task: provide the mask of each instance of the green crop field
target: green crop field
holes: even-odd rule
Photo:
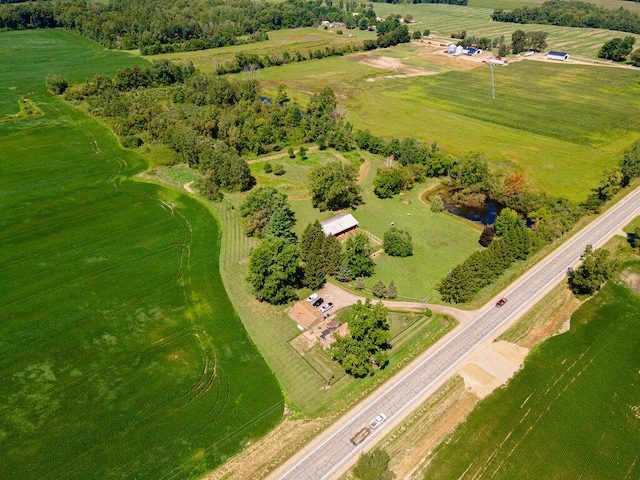
[[[419,30],[430,29],[432,34],[447,38],[454,32],[466,31],[470,35],[493,38],[497,36],[504,35],[509,43],[512,32],[518,29],[526,31],[544,31],[549,34],[547,40],[550,49],[567,51],[573,54],[595,56],[603,43],[612,38],[628,35],[628,33],[597,29],[563,27],[550,25],[526,24],[518,24],[502,22],[495,22],[490,19],[495,4],[495,8],[501,8],[510,9],[518,6],[513,1],[509,7],[501,6],[499,2],[488,1],[484,6],[460,6],[441,4],[399,4],[375,3],[376,14],[384,18],[390,14],[399,14],[404,15],[411,13],[414,17],[415,22],[409,25],[410,30]],[[619,2],[635,12],[640,12],[640,6],[629,1]]]
[[[526,358],[524,369],[511,380],[507,387],[487,397],[434,453],[426,474],[428,479],[515,478],[599,478],[636,479],[640,477],[638,450],[640,443],[640,358],[637,353],[640,342],[640,297],[623,286],[609,282],[594,298],[587,302],[571,317],[571,331],[548,340]]]
[[[223,287],[218,266],[220,227],[204,205],[174,190],[134,180],[130,177],[146,167],[143,158],[119,147],[116,137],[103,126],[44,91],[44,77],[52,71],[75,81],[144,61],[121,53],[107,52],[86,41],[58,30],[0,33],[0,88],[4,111],[23,94],[45,112],[43,117],[0,124],[0,203],[3,213],[0,223],[0,283],[4,289],[0,304],[0,473],[2,479],[127,478],[191,478],[208,471],[277,424],[283,412],[282,394],[274,376],[247,334]]]

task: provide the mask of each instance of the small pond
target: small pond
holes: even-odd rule
[[[442,198],[444,205],[444,210],[452,214],[486,226],[494,224],[497,216],[502,209],[506,207],[504,204],[486,197],[475,205],[471,206],[458,203],[454,200],[455,189],[443,186],[424,194],[424,200],[429,201],[433,196],[438,195]],[[527,227],[531,227],[531,223],[527,219]]]

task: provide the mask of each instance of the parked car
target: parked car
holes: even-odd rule
[[[311,303],[312,302],[318,298],[318,294],[317,293],[313,293],[307,298],[307,302]]]
[[[387,419],[386,415],[382,413],[381,413],[375,417],[370,423],[370,428],[374,429],[380,424]]]
[[[313,307],[317,307],[316,308],[323,304],[324,302],[323,298],[319,297],[321,298],[319,298],[312,303]]]
[[[325,312],[333,308],[334,306],[335,305],[331,302],[328,302],[326,305]]]
[[[507,303],[507,299],[505,298],[501,298],[496,304],[495,306],[498,308],[502,307],[503,305]]]
[[[323,305],[319,308],[320,312],[324,313],[325,312],[329,309],[328,305],[330,305],[327,303]]]

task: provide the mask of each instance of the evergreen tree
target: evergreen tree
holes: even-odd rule
[[[387,289],[383,282],[382,281],[378,281],[373,285],[372,290],[373,295],[379,298],[386,298],[387,296]]]
[[[362,290],[366,287],[364,279],[361,277],[357,277],[354,284],[354,288],[357,290]]]
[[[325,236],[320,223],[317,219],[314,223],[309,223],[303,232],[300,241],[301,258],[303,262],[306,262],[308,256],[311,252],[320,253],[321,246],[325,238]]]
[[[387,288],[387,292],[386,297],[387,298],[393,299],[397,297],[397,290],[395,285],[393,281],[392,280]]]
[[[338,272],[336,273],[336,277],[339,281],[344,282],[350,282],[353,278],[353,274],[348,261],[345,257],[340,265]]]
[[[269,219],[266,228],[266,235],[282,238],[295,243],[297,240],[296,236],[292,229],[296,221],[293,211],[287,208],[283,208],[274,212]]]
[[[322,260],[315,252],[311,252],[307,257],[304,267],[303,285],[313,290],[319,290],[326,280],[324,273]]]
[[[344,258],[342,250],[342,246],[338,239],[331,235],[329,235],[324,237],[322,244],[321,254],[324,265],[324,271],[326,275],[336,275]]]

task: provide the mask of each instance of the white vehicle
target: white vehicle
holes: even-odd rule
[[[386,420],[386,415],[382,413],[381,413],[375,417],[369,424],[370,428],[374,429],[380,424]]]
[[[329,305],[329,303],[326,303],[319,308],[319,309],[321,313],[323,313],[327,311],[327,310],[331,308]],[[331,305],[332,307],[332,304]]]
[[[307,298],[307,302],[311,303],[318,298],[318,294],[317,293],[313,293]]]

